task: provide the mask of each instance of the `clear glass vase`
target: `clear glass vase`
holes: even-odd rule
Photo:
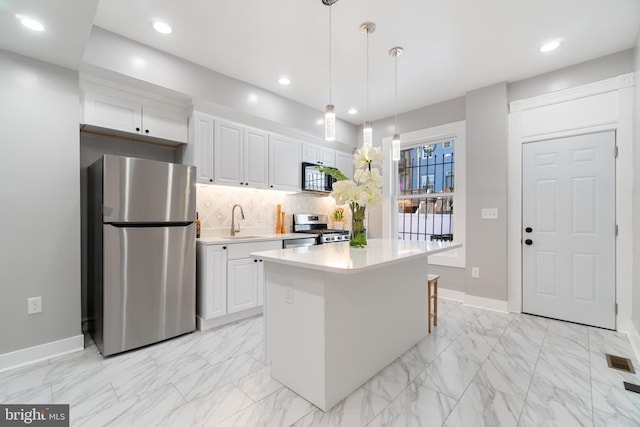
[[[365,221],[366,206],[361,206],[356,203],[351,203],[351,208],[352,214],[350,236],[350,246],[362,248],[367,246],[367,239]]]

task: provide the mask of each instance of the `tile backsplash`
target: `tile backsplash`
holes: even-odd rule
[[[306,193],[290,193],[278,191],[197,184],[197,207],[202,229],[214,234],[227,232],[231,225],[231,212],[234,205],[239,204],[243,207],[245,218],[240,224],[241,229],[252,229],[258,232],[275,232],[277,204],[281,204],[282,210],[286,213],[285,220],[287,231],[291,231],[293,213],[308,213],[325,214],[329,216],[330,226],[335,205],[334,198]],[[236,219],[240,218],[239,209],[236,209]]]

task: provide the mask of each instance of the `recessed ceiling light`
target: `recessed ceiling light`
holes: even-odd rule
[[[543,53],[552,51],[559,47],[561,40],[557,39],[559,40],[554,40],[549,42],[545,44],[540,48],[540,52],[544,52]]]
[[[255,94],[253,93],[248,96],[248,100],[253,103],[257,102],[258,100],[258,96]]]
[[[44,27],[43,26],[40,22],[33,19],[27,16],[19,14],[15,14],[16,18],[20,20],[22,24],[23,25],[31,30],[40,32],[44,31]]]
[[[279,84],[285,86],[290,84],[291,82],[289,78],[285,76],[283,76],[279,78],[278,81]]]
[[[317,125],[321,125],[324,124],[324,119],[318,119],[316,122]]]
[[[358,113],[358,110],[357,109],[352,107],[348,110],[348,114],[353,115]]]
[[[168,34],[172,33],[172,29],[170,25],[165,22],[161,21],[155,21],[153,24],[153,28],[158,32],[164,34]]]

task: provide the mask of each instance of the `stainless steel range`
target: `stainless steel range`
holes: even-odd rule
[[[345,230],[334,230],[328,228],[328,216],[320,214],[293,214],[293,232],[307,233],[316,234],[316,244],[337,243],[349,241],[349,231]]]

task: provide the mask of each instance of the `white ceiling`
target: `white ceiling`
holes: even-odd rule
[[[372,21],[378,26],[370,38],[370,119],[394,115],[394,62],[387,52],[391,47],[402,46],[406,51],[398,60],[398,111],[402,112],[463,95],[467,91],[502,81],[515,81],[633,47],[640,25],[640,0],[341,0],[331,7],[333,22],[333,46],[332,99],[340,118],[359,124],[366,119],[366,37],[358,29],[363,22]],[[76,69],[81,59],[82,45],[92,24],[322,110],[329,98],[329,8],[319,0],[281,0],[269,2],[262,0],[223,1],[204,0],[0,0],[0,47]],[[52,29],[35,35],[22,28],[14,17],[15,13],[33,13]],[[172,35],[162,35],[151,29],[153,19],[164,19],[174,28]],[[543,43],[557,37],[564,41],[558,50],[543,55],[538,50]],[[287,88],[276,83],[280,75],[288,75],[293,82]],[[346,114],[351,106],[361,111],[354,117]]]

